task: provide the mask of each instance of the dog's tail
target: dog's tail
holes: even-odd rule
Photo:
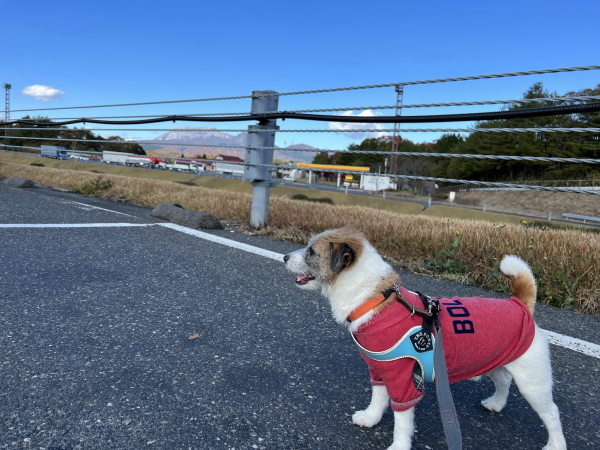
[[[530,268],[523,260],[516,256],[512,255],[506,255],[503,259],[500,265],[500,269],[511,281],[511,287],[512,295],[520,299],[525,304],[532,314],[534,313],[537,291],[536,281]]]

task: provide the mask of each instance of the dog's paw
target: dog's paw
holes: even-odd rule
[[[491,397],[482,401],[481,402],[482,406],[491,411],[495,412],[499,412],[503,409],[506,404],[506,399],[500,399],[495,396],[497,395],[495,395]]]
[[[408,446],[402,444],[398,444],[395,443],[390,446],[387,450],[410,450],[412,447],[410,443],[409,442]]]
[[[541,450],[567,450],[566,443],[563,438],[561,439],[557,442],[551,443],[553,444],[549,443]]]
[[[358,411],[353,414],[352,419],[353,423],[359,426],[364,427],[372,427],[380,422],[382,415],[371,412],[367,409],[362,411]]]

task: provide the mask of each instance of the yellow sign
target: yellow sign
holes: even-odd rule
[[[333,170],[342,170],[366,172],[370,171],[370,167],[364,167],[341,165],[335,165],[317,164],[301,163],[297,163],[295,167],[302,168],[312,169]]]

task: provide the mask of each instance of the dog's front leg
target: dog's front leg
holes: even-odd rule
[[[352,417],[353,423],[360,426],[367,427],[371,427],[379,423],[389,403],[389,398],[386,387],[383,385],[372,385],[372,396],[370,405],[364,410],[355,412]]]
[[[387,450],[411,450],[412,438],[414,431],[414,407],[411,407],[410,409],[398,412],[394,410],[394,431],[393,436],[394,438],[393,443]]]

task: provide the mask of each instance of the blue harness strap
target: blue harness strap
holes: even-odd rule
[[[353,339],[361,351],[368,357],[374,360],[385,362],[392,361],[404,358],[410,358],[416,360],[422,368],[423,378],[426,383],[434,381],[435,377],[434,362],[434,348],[435,340],[434,336],[424,331],[421,326],[415,326],[408,330],[400,340],[393,346],[387,350],[379,352],[372,352],[361,346],[351,332]]]

